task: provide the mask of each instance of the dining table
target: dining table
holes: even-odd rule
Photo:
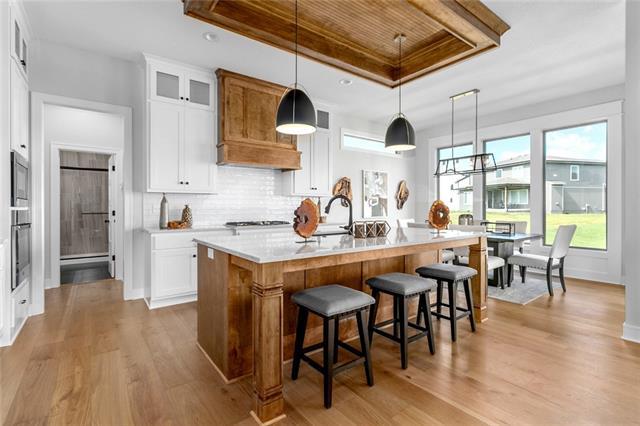
[[[485,234],[487,242],[488,254],[503,258],[505,262],[503,269],[503,277],[510,283],[510,278],[508,274],[508,258],[514,254],[514,248],[516,243],[523,243],[527,241],[532,241],[541,239],[544,234],[532,233],[511,233],[507,231],[500,230],[492,231],[488,230]],[[427,222],[421,223],[409,223],[408,226],[412,228],[431,228]],[[493,274],[491,279],[487,273],[488,285],[498,286],[497,274]]]

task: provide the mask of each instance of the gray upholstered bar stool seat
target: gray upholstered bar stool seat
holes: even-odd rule
[[[330,408],[332,404],[332,381],[334,375],[354,366],[364,363],[366,379],[369,386],[373,386],[373,376],[370,358],[369,338],[365,325],[366,320],[363,315],[375,301],[372,297],[363,292],[339,285],[327,285],[308,289],[295,293],[292,297],[292,302],[298,305],[299,310],[297,324],[295,345],[291,376],[293,381],[297,379],[301,360],[305,361],[312,367],[322,373],[324,377],[324,404],[326,408]],[[339,340],[339,320],[356,315],[360,342],[360,350]],[[323,318],[323,341],[305,348],[304,341],[309,311]],[[340,346],[359,357],[348,362],[338,365],[338,350]],[[323,361],[322,365],[310,358],[305,354],[323,348]]]
[[[372,340],[374,332],[392,340],[400,344],[401,352],[401,365],[404,370],[408,367],[408,343],[427,336],[430,354],[435,354],[435,341],[433,335],[432,323],[428,305],[429,301],[429,292],[435,288],[434,283],[415,275],[402,273],[388,273],[371,278],[366,281],[372,290],[372,295],[376,302],[372,308],[369,320],[369,340]],[[393,318],[376,324],[376,317],[379,305],[381,292],[393,296]],[[408,321],[408,300],[419,296],[418,309],[420,319],[420,313],[424,314],[426,324],[422,326],[419,319],[415,324]],[[393,323],[393,334],[388,333],[382,329]],[[418,333],[412,336],[408,336],[408,327],[418,330]]]
[[[465,317],[469,317],[471,329],[475,333],[475,322],[473,312],[473,304],[470,283],[471,278],[478,274],[475,269],[466,266],[446,264],[432,264],[432,265],[420,267],[415,271],[422,277],[436,280],[437,284],[437,293],[436,302],[430,306],[436,306],[436,310],[430,313],[439,318],[448,319],[450,322],[452,342],[457,340],[457,320]],[[466,302],[466,309],[457,306],[457,286],[459,282],[463,283]],[[448,291],[448,303],[442,303],[443,287],[443,283],[447,283]],[[442,306],[449,307],[449,316],[442,314]],[[458,311],[462,312],[458,316]]]

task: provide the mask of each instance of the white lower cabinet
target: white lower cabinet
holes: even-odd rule
[[[12,313],[11,318],[11,324],[10,324],[12,340],[16,337],[29,315],[30,295],[30,282],[25,282],[17,289],[11,294],[11,309]]]
[[[197,248],[194,241],[196,237],[206,239],[233,235],[231,230],[222,230],[213,232],[201,231],[190,232],[186,231],[179,232],[163,231],[148,233],[147,240],[148,255],[147,270],[147,282],[145,290],[145,299],[150,309],[158,308],[197,300]]]

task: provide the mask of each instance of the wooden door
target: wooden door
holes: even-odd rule
[[[185,189],[193,192],[208,193],[213,193],[215,190],[215,167],[214,113],[208,110],[193,108],[185,108],[185,117],[183,159]]]
[[[182,174],[181,165],[185,108],[181,105],[176,105],[164,102],[158,102],[150,101],[149,106],[149,165],[148,169],[150,190],[168,192],[173,190],[182,191],[186,188]]]

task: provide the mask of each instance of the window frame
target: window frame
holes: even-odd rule
[[[610,118],[598,119],[590,121],[559,127],[542,129],[542,223],[542,247],[551,247],[554,243],[547,244],[546,239],[546,229],[547,223],[546,202],[547,192],[546,188],[547,176],[546,163],[547,153],[546,134],[549,132],[582,127],[604,123],[606,124],[605,151],[605,187],[605,200],[606,204],[605,215],[605,247],[601,248],[587,247],[570,245],[569,249],[577,249],[601,253],[605,253],[609,251],[609,195],[608,191],[609,177],[609,144]]]
[[[579,182],[580,180],[580,166],[576,164],[570,164],[569,175],[569,180],[572,182]],[[573,179],[573,170],[574,166],[576,168],[577,174],[576,172],[577,178],[575,179]]]
[[[487,152],[486,148],[487,142],[491,142],[520,137],[525,136],[529,136],[529,167],[531,168],[533,144],[532,138],[532,134],[529,130],[529,132],[519,133],[501,137],[495,137],[484,139],[482,141],[482,148],[484,153]],[[487,192],[487,179],[486,173],[482,175],[482,216],[486,221],[487,215],[487,204],[485,196]],[[529,226],[531,226],[532,220],[532,213],[530,208],[529,213]],[[506,207],[508,204],[508,193],[507,196],[503,201]],[[531,188],[531,174],[529,178],[530,179],[529,188]],[[504,169],[504,167],[500,167],[499,169]]]
[[[358,152],[395,158],[402,158],[402,155],[397,152],[391,151],[387,152],[365,149],[346,146],[345,147],[344,140],[345,135],[357,138],[370,140],[380,142],[384,145],[384,136],[346,128],[341,128],[340,139],[340,149],[344,151]]]

